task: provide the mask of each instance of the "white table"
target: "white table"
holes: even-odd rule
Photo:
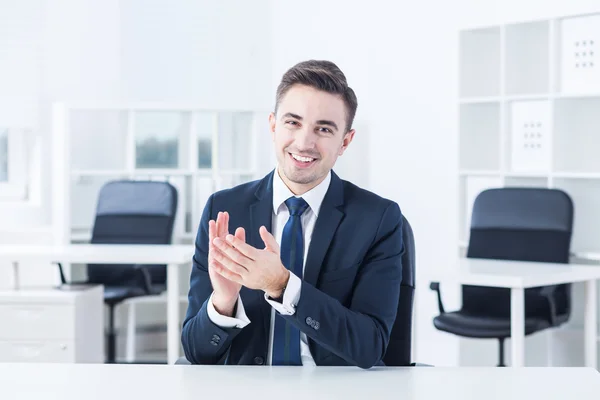
[[[164,400],[171,399],[287,399],[385,399],[502,400],[558,399],[598,400],[600,392],[600,373],[587,368],[433,368],[428,367],[404,368],[387,368],[364,370],[354,367],[279,367],[251,366],[245,367],[209,366],[72,364],[0,364],[0,398],[7,399],[113,400],[126,399]]]
[[[25,262],[50,262],[93,264],[167,264],[167,333],[168,363],[174,363],[179,356],[180,341],[179,300],[179,268],[191,263],[194,252],[194,245],[110,245],[88,244],[74,244],[62,246],[44,246],[20,245],[0,246],[0,262],[10,262],[13,267],[13,288],[18,289],[20,285],[19,278],[19,264]]]
[[[584,282],[585,294],[584,325],[584,337],[585,363],[587,367],[597,368],[597,297],[596,280],[600,279],[600,267],[591,265],[530,262],[465,258],[460,257],[458,261],[458,270],[432,275],[430,280],[469,285],[509,288],[511,292],[511,322],[512,366],[517,367],[524,366],[525,319],[524,290],[528,288],[569,283]]]

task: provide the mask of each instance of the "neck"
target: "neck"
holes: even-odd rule
[[[284,173],[281,172],[280,167],[278,167],[277,172],[280,177],[284,183],[293,194],[299,196],[307,192],[317,186],[325,179],[326,175],[319,179],[315,181],[305,184],[301,184],[293,182],[287,179]]]

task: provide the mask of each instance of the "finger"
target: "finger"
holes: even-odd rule
[[[209,260],[212,256],[212,253],[214,246],[213,242],[214,240],[217,228],[216,222],[214,220],[210,220],[209,223],[209,253],[208,251]]]
[[[244,242],[246,242],[246,237],[244,228],[240,227],[238,227],[235,232],[235,237]]]
[[[244,255],[243,253],[221,238],[216,238],[213,242],[216,248],[220,253],[228,258],[234,262],[248,269],[251,265],[252,259]],[[245,245],[242,241],[238,242]],[[233,237],[232,235],[228,235],[228,237]]]
[[[221,229],[222,231],[222,212],[218,212],[217,218],[216,221],[216,236],[218,237],[222,234]]]
[[[214,262],[210,265],[214,272],[215,272],[229,280],[235,282],[239,284],[243,284],[243,279],[240,275],[233,272],[224,266],[224,265],[217,261],[212,261]]]
[[[273,252],[278,253],[279,253],[279,246],[277,242],[271,233],[270,234],[266,228],[267,227],[261,226],[259,230],[260,235],[267,249]]]
[[[216,224],[214,220],[210,220],[209,223],[208,231],[209,233],[209,244],[211,244],[215,237],[216,228]]]
[[[226,240],[231,246],[239,251],[242,255],[251,260],[256,260],[258,256],[258,250],[237,237],[232,235],[227,235]]]
[[[222,233],[222,237],[224,237],[229,234],[229,214],[228,212],[224,212],[224,230]]]
[[[222,265],[231,271],[241,276],[245,275],[248,271],[244,266],[233,260],[229,255],[224,253],[220,248],[214,250],[213,259],[217,261]]]

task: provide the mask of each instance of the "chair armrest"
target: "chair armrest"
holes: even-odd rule
[[[446,313],[445,312],[441,296],[440,286],[439,282],[431,282],[430,285],[430,289],[437,292],[438,306],[440,314]]]
[[[546,286],[542,287],[539,293],[548,301],[550,312],[549,318],[552,326],[556,326],[557,322],[557,309],[555,300],[554,295],[559,285],[553,285],[551,286]]]
[[[84,281],[75,281],[67,282],[62,265],[61,263],[57,262],[54,263],[58,265],[59,271],[62,286],[63,285],[88,285],[89,283],[90,282]]]
[[[59,269],[59,272],[62,285],[63,284],[67,284],[67,283],[64,272],[62,266],[63,265],[59,262],[56,262],[57,265]]]

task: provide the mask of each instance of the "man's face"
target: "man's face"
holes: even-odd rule
[[[342,155],[354,136],[354,130],[346,132],[346,110],[345,105],[341,97],[303,85],[293,85],[281,99],[276,115],[272,113],[269,117],[269,121],[281,177],[295,194],[300,194],[309,190],[318,185],[333,167],[338,156]]]

